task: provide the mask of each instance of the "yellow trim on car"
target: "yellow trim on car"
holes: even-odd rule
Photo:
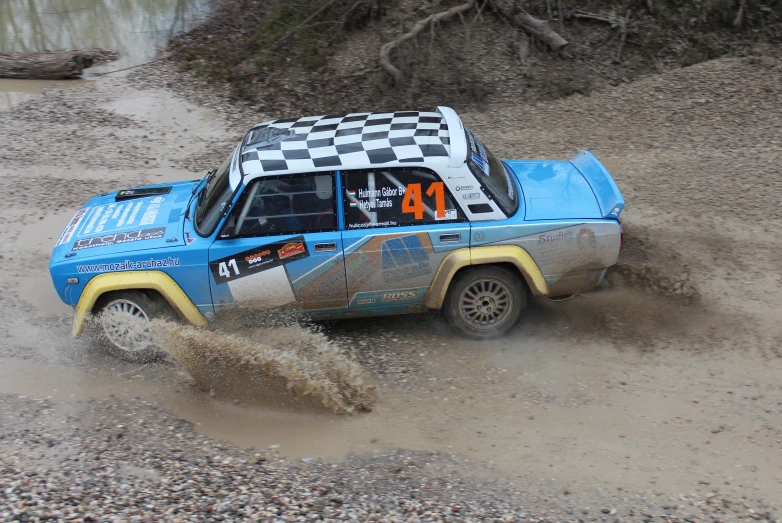
[[[451,252],[443,259],[425,298],[425,304],[428,308],[437,309],[442,307],[450,284],[457,271],[469,265],[477,265],[503,263],[510,263],[517,267],[524,277],[532,293],[536,295],[547,295],[549,291],[548,285],[537,265],[528,252],[519,246],[509,245],[498,245],[459,249]]]
[[[206,326],[208,322],[193,303],[171,277],[161,271],[129,271],[101,274],[92,278],[86,285],[76,306],[72,332],[74,338],[78,337],[83,330],[86,317],[92,310],[99,297],[107,292],[122,290],[141,289],[152,289],[158,291],[181,316],[193,325]]]
[[[446,256],[441,263],[437,271],[424,300],[426,307],[434,309],[441,308],[445,298],[450,282],[457,271],[466,266],[470,265],[470,261],[471,257],[469,248],[461,248],[453,251]]]

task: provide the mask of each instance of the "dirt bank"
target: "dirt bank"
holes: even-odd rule
[[[577,0],[512,2],[496,0],[469,2],[454,0],[423,2],[412,0],[333,0],[327,4],[312,0],[292,2],[281,0],[218,0],[204,24],[175,38],[169,46],[179,66],[273,115],[328,114],[363,110],[366,106],[389,111],[447,104],[460,110],[485,109],[487,105],[559,99],[577,93],[587,95],[607,88],[719,57],[765,55],[767,46],[782,43],[782,11],[771,3],[682,0],[615,3],[602,0]],[[534,38],[505,15],[514,3],[539,20],[548,20],[548,27],[565,39],[558,39],[553,52],[551,39]],[[459,14],[430,23],[433,17],[460,6]],[[379,57],[386,45],[392,46],[385,67]]]
[[[68,340],[70,311],[59,304],[46,274],[51,245],[77,206],[95,192],[152,181],[197,178],[227,153],[248,122],[265,116],[201,91],[162,64],[135,77],[106,78],[67,90],[54,86],[2,113],[0,120],[0,215],[1,267],[7,291],[0,297],[0,365],[2,473],[0,520],[14,520],[14,510],[43,510],[42,490],[79,514],[115,509],[125,517],[169,519],[199,514],[250,520],[246,507],[299,517],[314,512],[334,518],[395,510],[434,520],[455,507],[483,521],[491,504],[521,520],[700,520],[777,519],[782,478],[782,389],[780,385],[782,329],[778,323],[782,292],[780,214],[774,194],[779,192],[782,106],[778,58],[721,59],[593,94],[533,105],[498,103],[463,117],[503,157],[568,157],[587,145],[609,166],[626,196],[627,249],[605,290],[561,303],[540,302],[510,337],[478,346],[455,337],[436,315],[327,324],[322,331],[358,359],[377,382],[379,400],[373,413],[340,418],[321,413],[281,412],[268,405],[234,405],[199,391],[181,367],[172,364],[136,366],[111,361],[86,342]],[[266,455],[270,445],[285,458],[268,470],[254,461],[255,449]],[[126,493],[157,492],[161,497],[145,505]],[[92,489],[125,503],[111,508],[89,493]],[[338,499],[297,490],[311,483]],[[200,470],[198,493],[185,485]],[[216,456],[231,456],[233,465],[220,464]]]

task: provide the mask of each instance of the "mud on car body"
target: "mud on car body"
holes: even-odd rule
[[[122,319],[132,315],[144,320],[164,314],[198,325],[206,325],[219,311],[241,307],[307,315],[317,319],[375,316],[442,309],[453,328],[474,339],[502,335],[520,319],[529,295],[558,296],[594,289],[617,258],[621,244],[622,196],[607,170],[586,150],[569,161],[498,160],[450,108],[440,107],[434,112],[358,113],[277,120],[255,125],[220,167],[200,180],[133,188],[95,196],[73,216],[56,243],[49,268],[60,299],[76,308],[73,335],[80,335],[87,315],[98,313],[111,350],[123,358],[143,362],[156,354],[143,328],[130,328]]]

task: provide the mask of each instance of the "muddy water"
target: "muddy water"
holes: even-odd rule
[[[87,69],[83,76],[87,77],[144,63],[154,58],[156,51],[171,36],[189,28],[205,13],[207,0],[3,0],[0,4],[0,52],[28,52],[49,50],[88,48],[102,48],[119,51],[119,60]],[[32,98],[48,87],[76,87],[85,82],[76,80],[65,82],[0,79],[0,110],[6,109]]]
[[[119,60],[108,66],[107,70],[139,64],[153,57],[158,46],[165,43],[167,38],[190,27],[204,12],[207,0],[4,0],[0,5],[0,51],[18,51],[23,52],[64,49],[87,48],[104,48],[118,51],[121,55]],[[103,70],[97,67],[93,72]]]

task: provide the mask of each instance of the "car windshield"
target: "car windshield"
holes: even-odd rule
[[[467,160],[468,167],[482,185],[490,194],[506,215],[510,216],[514,214],[518,207],[518,195],[510,174],[504,164],[496,158],[470,130],[465,127],[466,138],[470,148]]]
[[[229,182],[229,171],[233,153],[223,163],[213,174],[209,175],[209,179],[199,193],[194,222],[195,228],[199,235],[206,237],[212,234],[221,218],[228,212],[233,191]]]

